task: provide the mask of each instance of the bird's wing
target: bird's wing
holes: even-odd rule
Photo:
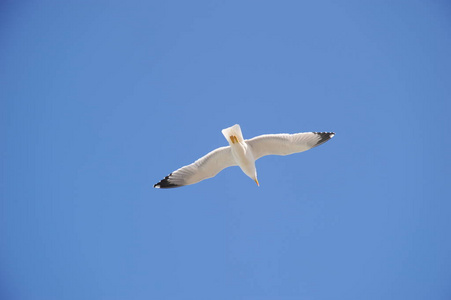
[[[173,188],[196,183],[205,179],[213,177],[222,170],[228,167],[237,165],[233,157],[230,146],[221,147],[214,150],[189,165],[183,167],[173,172],[153,186],[156,188]]]
[[[245,141],[251,147],[255,160],[267,155],[287,155],[308,150],[325,142],[332,138],[336,134],[332,132],[305,132],[307,133],[285,134],[273,134],[261,135]]]

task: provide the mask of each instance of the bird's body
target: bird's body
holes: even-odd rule
[[[231,150],[232,155],[235,161],[244,173],[258,183],[257,178],[256,172],[255,161],[252,150],[248,144],[244,141],[239,124],[222,130],[224,137],[228,140]]]
[[[156,188],[169,188],[182,186],[196,183],[202,180],[213,177],[223,169],[232,166],[238,165],[244,173],[252,179],[259,185],[255,163],[256,160],[263,156],[270,155],[285,155],[305,151],[321,144],[333,137],[336,134],[332,132],[311,132],[292,134],[271,134],[258,136],[248,140],[244,140],[240,126],[237,124],[221,131],[229,143],[229,146],[221,147],[216,149],[189,165],[182,167],[167,176],[162,180],[153,186]]]

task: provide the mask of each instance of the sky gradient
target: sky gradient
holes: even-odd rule
[[[0,126],[1,130],[0,275],[0,298],[9,300],[62,299],[451,299],[450,141],[448,137],[451,89],[451,5],[446,1],[310,1],[19,1],[0,4]],[[285,157],[271,156],[257,160],[259,187],[236,167],[224,170],[215,177],[191,186],[167,190],[153,189],[153,185],[174,170],[227,143],[220,131],[238,122],[246,139],[265,133],[291,133],[311,131],[334,131],[337,136],[323,145],[306,152]]]

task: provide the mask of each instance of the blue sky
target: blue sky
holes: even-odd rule
[[[451,299],[451,223],[449,137],[451,46],[451,5],[445,1],[219,1],[11,1],[0,4],[0,110],[1,114],[0,299],[437,299]],[[158,190],[151,187],[170,172],[227,143],[220,130],[239,122],[245,138],[267,133],[291,133],[309,131],[336,131],[334,139],[315,149],[285,157],[264,157],[257,162],[260,188],[237,168],[226,169],[213,179],[178,189]]]

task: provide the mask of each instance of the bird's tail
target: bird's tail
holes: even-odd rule
[[[237,124],[222,130],[222,133],[229,143],[229,144],[233,144],[237,143],[242,142],[244,141],[241,130],[240,126]]]

